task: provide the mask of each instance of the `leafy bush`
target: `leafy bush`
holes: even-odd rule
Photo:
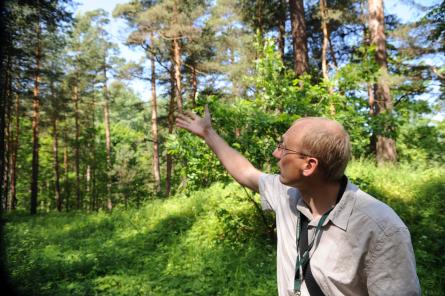
[[[235,184],[227,186],[217,184],[208,189],[197,192],[192,196],[181,195],[166,201],[158,200],[146,203],[141,209],[117,210],[110,214],[102,212],[94,214],[65,214],[51,213],[34,217],[13,215],[7,216],[6,233],[7,262],[12,280],[20,295],[234,295],[267,295],[275,293],[275,249],[273,240],[269,239],[263,222],[253,208],[244,191]]]
[[[7,264],[13,282],[21,295],[276,295],[275,242],[270,237],[269,226],[274,218],[269,215],[262,216],[252,204],[251,196],[235,184],[226,185],[218,183],[206,189],[193,192],[188,195],[180,194],[167,200],[146,201],[141,209],[116,210],[109,214],[102,212],[92,214],[72,213],[49,213],[33,217],[17,214],[6,215],[5,235]],[[445,168],[404,164],[397,167],[375,167],[372,161],[362,160],[351,163],[348,169],[349,178],[363,189],[392,206],[410,229],[417,261],[417,269],[424,295],[442,295],[445,275],[445,240],[445,215],[442,210],[445,197]]]

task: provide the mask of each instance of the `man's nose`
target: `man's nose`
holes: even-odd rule
[[[281,158],[281,151],[277,148],[273,151],[272,155],[277,159],[280,160]]]

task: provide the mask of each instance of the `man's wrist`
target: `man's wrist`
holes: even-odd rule
[[[204,129],[203,135],[203,139],[205,140],[206,144],[210,138],[213,134],[216,134],[216,132],[211,126],[209,127]]]

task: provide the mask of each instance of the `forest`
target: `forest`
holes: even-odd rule
[[[186,0],[130,0],[115,7],[110,15],[104,8],[75,14],[77,4],[71,0],[0,0],[0,190],[2,283],[19,295],[276,295],[274,216],[260,210],[259,196],[234,183],[203,140],[175,127],[175,117],[188,109],[203,115],[205,104],[210,108],[214,127],[226,141],[264,172],[279,173],[277,162],[272,154],[281,136],[295,120],[310,115],[338,120],[350,134],[353,157],[347,171],[348,177],[361,188],[389,204],[400,216],[410,230],[417,262],[417,270],[424,295],[442,295],[445,288],[445,216],[443,209],[445,192],[445,1],[394,1],[418,17],[402,18],[400,11],[391,11],[383,0]],[[126,23],[126,48],[143,52],[144,56],[137,63],[123,56],[106,27],[113,19]],[[142,81],[150,94],[143,96],[131,87],[133,81]]]

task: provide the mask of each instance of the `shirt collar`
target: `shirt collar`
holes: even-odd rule
[[[355,203],[355,192],[359,189],[348,180],[347,183],[346,188],[339,202],[330,213],[323,225],[324,226],[330,221],[335,225],[341,229],[346,230],[351,213]],[[297,210],[307,217],[310,221],[310,225],[314,224],[317,221],[311,221],[313,218],[312,214],[302,197],[297,200]]]
[[[354,206],[355,202],[355,192],[359,189],[355,185],[348,181],[346,189],[340,201],[334,208],[328,217],[328,220],[332,221],[333,224],[342,229],[345,230],[347,229],[348,222]]]

